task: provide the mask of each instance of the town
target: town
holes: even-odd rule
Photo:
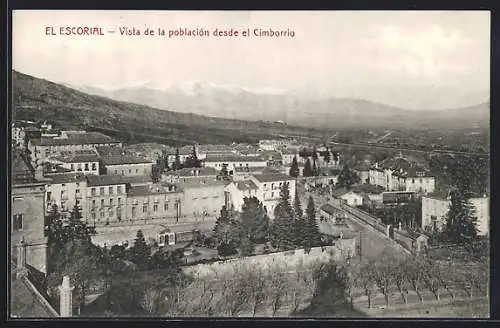
[[[347,300],[345,310],[328,310],[346,316],[377,315],[392,308],[433,301],[460,299],[484,300],[488,295],[489,184],[487,175],[479,175],[478,161],[462,155],[421,153],[403,150],[356,149],[330,141],[285,136],[252,144],[193,144],[174,147],[152,143],[128,144],[100,132],[68,130],[48,121],[35,122],[18,120],[12,123],[11,208],[11,238],[14,276],[31,280],[41,298],[41,307],[52,316],[152,315],[193,316],[289,316],[326,315],[314,312],[318,289],[324,279],[331,282],[321,293],[331,293]],[[161,285],[167,275],[175,278]],[[176,291],[177,297],[165,296]]]

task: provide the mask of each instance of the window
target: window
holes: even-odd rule
[[[47,194],[46,199],[47,201],[51,201],[51,192],[47,192],[46,196]]]
[[[91,195],[94,196],[96,195],[96,188],[91,188]]]
[[[271,192],[271,198],[274,198],[274,192]]]
[[[104,207],[104,199],[101,199],[101,208]]]
[[[96,204],[96,200],[92,200],[92,208],[95,208]]]
[[[143,213],[146,213],[148,209],[148,206],[147,205],[143,205]]]
[[[87,163],[85,163],[85,171],[89,171],[89,164]]]
[[[76,205],[79,206],[81,205],[81,203],[79,199],[76,200]]]
[[[154,212],[157,212],[158,210],[158,205],[156,204],[154,204],[153,209]]]
[[[60,185],[63,187],[67,186],[63,183],[63,184]]]
[[[412,179],[412,184],[416,183],[415,182],[415,179]]]
[[[78,164],[78,169],[76,170],[81,171],[82,171],[82,164]]]
[[[66,209],[66,205],[65,201],[61,201],[61,209],[64,210]]]
[[[111,207],[113,205],[113,201],[112,197],[109,201]]]
[[[164,205],[164,211],[167,211],[168,209],[168,205],[167,201]]]
[[[131,168],[130,170],[129,168],[129,174],[133,173],[132,172]]]
[[[103,216],[105,216],[103,211],[100,212],[100,217],[103,218],[105,217]]]
[[[122,193],[121,186],[117,186],[117,194],[121,194]]]
[[[75,193],[77,197],[80,196],[80,191],[81,190],[77,189],[76,188]]]
[[[108,192],[111,196],[113,193],[113,186],[110,186],[108,189]]]
[[[137,169],[134,171],[137,173],[140,171]]]
[[[115,169],[114,174],[117,175],[117,170],[116,171]]]
[[[121,203],[121,198],[118,198],[117,201],[118,205],[122,204]]]
[[[71,170],[74,171],[75,170],[74,165],[75,164],[71,164]]]
[[[114,215],[114,213],[111,209],[108,213],[109,217],[113,217]]]
[[[91,216],[92,220],[94,220],[95,222],[96,217],[96,213],[94,212],[90,214],[92,215]]]
[[[121,209],[118,209],[116,215],[117,215],[117,219],[120,220],[121,220]]]
[[[100,195],[104,195],[104,187],[100,187]]]
[[[13,229],[16,231],[21,231],[23,228],[23,214],[15,214],[13,218]]]
[[[124,171],[122,169],[121,174],[122,172],[122,176],[124,176]]]
[[[136,207],[132,207],[132,218],[135,218],[136,214]]]
[[[97,170],[96,165],[96,163],[92,163],[92,169],[93,171]]]

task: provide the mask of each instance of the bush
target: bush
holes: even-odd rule
[[[237,254],[237,249],[235,245],[230,243],[231,244],[221,243],[217,248],[217,250],[219,255],[224,257],[233,255]]]

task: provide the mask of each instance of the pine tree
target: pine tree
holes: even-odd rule
[[[227,206],[223,206],[220,212],[220,216],[216,220],[213,230],[214,237],[217,245],[224,244],[228,244],[230,240],[230,218],[229,213],[226,207]]]
[[[172,166],[173,170],[178,170],[182,168],[182,166],[180,158],[180,152],[178,146],[176,149],[175,156],[175,160]]]
[[[470,242],[477,238],[478,229],[477,226],[477,217],[475,217],[475,210],[469,199],[470,194],[463,190],[456,189],[451,192],[451,200],[448,212],[446,216],[446,223],[443,232],[445,238],[452,242],[463,243]]]
[[[297,178],[300,174],[300,172],[298,164],[297,158],[298,157],[294,156],[289,172],[289,175],[295,178]]]
[[[242,218],[241,222],[243,227],[247,228],[250,235],[251,241],[254,243],[264,243],[269,233],[269,227],[270,223],[268,215],[266,210],[262,203],[255,196],[250,198],[244,198],[244,204],[242,208],[241,218]]]
[[[316,164],[316,160],[313,160],[312,175],[313,176],[319,176],[319,170]]]
[[[341,187],[349,188],[353,185],[359,182],[360,180],[359,176],[354,172],[350,170],[346,163],[343,168],[339,175],[338,180],[338,185],[343,186]]]
[[[309,177],[313,175],[311,163],[309,158],[308,158],[305,164],[303,171],[303,176],[305,177]]]
[[[281,250],[287,250],[295,248],[295,231],[290,228],[294,226],[294,212],[290,202],[289,187],[288,183],[283,183],[280,192],[280,199],[275,209],[275,213],[274,214],[275,218],[272,225],[271,232],[271,241],[273,246]]]
[[[295,232],[295,244],[298,246],[303,246],[304,244],[304,232],[306,225],[305,226],[305,221],[303,217],[303,211],[301,206],[300,199],[296,189],[293,205],[295,216],[294,226],[293,228]]]
[[[134,244],[131,250],[132,261],[142,269],[145,269],[149,260],[151,256],[151,251],[150,247],[146,244],[144,236],[142,230],[138,230],[137,233]]]
[[[330,155],[330,151],[327,147],[326,152],[324,158],[324,160],[326,163],[330,163],[331,159]]]
[[[317,161],[318,158],[316,146],[313,146],[312,157],[313,161]]]
[[[313,247],[319,245],[321,236],[318,226],[316,218],[316,211],[313,197],[310,195],[306,211],[306,217],[305,240],[306,248]]]
[[[184,167],[193,168],[197,168],[201,167],[201,162],[198,158],[197,156],[196,149],[195,145],[193,145],[192,154],[186,160]]]

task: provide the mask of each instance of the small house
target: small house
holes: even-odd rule
[[[350,206],[358,206],[363,205],[363,196],[353,191],[350,191],[344,194],[339,197],[343,202]]]

